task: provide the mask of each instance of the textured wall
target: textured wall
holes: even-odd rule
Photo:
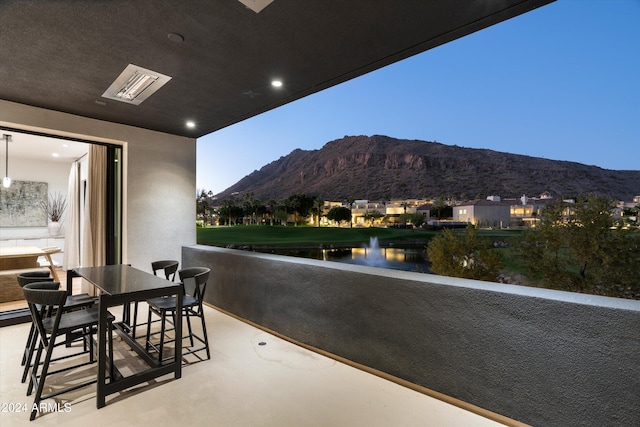
[[[523,422],[543,426],[594,425],[640,425],[640,302],[497,284],[429,275],[199,246],[183,247],[182,266],[210,266],[213,270],[206,296],[207,302],[299,341]]]

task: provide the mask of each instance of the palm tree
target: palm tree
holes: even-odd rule
[[[315,212],[317,215],[317,227],[320,227],[320,220],[323,213],[324,207],[324,199],[319,196],[315,198],[314,203],[314,208]]]
[[[401,203],[402,208],[403,206],[403,211],[402,222],[405,223],[407,222],[407,208],[411,205],[407,202],[405,201]]]
[[[268,209],[268,213],[269,217],[270,225],[273,226],[273,221],[275,212],[274,211],[277,205],[277,201],[274,199],[269,199],[266,205]]]
[[[243,202],[244,200],[243,206],[244,214],[250,216],[250,225],[256,222],[255,214],[257,206],[256,207],[257,202],[253,195],[253,192],[248,192],[243,194]]]
[[[228,222],[227,223],[228,226],[231,226],[232,216],[234,212],[236,207],[235,200],[232,198],[228,198],[222,201],[222,207],[221,211],[225,212],[227,215]]]
[[[349,197],[348,199],[347,197],[348,208],[351,214],[351,218],[349,221],[350,228],[352,227],[353,223],[353,219],[352,208],[355,201],[355,199],[351,197]]]

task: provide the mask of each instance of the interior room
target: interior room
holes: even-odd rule
[[[3,137],[1,150],[3,163],[8,165],[7,175],[11,180],[11,187],[3,189],[0,195],[0,247],[33,246],[40,248],[60,248],[51,257],[57,270],[64,271],[66,234],[68,226],[69,182],[71,169],[75,164],[79,172],[79,186],[85,186],[87,181],[87,155],[90,144],[70,139],[65,139],[31,133],[3,130],[0,134],[9,136],[8,143]],[[0,289],[0,312],[6,312],[27,307],[20,292],[12,292],[9,288],[13,283],[14,270],[8,264],[10,260],[1,260],[7,264],[0,272],[0,281],[4,282]],[[61,202],[60,228],[49,227],[51,222],[40,203],[45,197],[53,203]],[[29,264],[28,268],[46,268],[49,262],[43,257],[39,257]],[[76,227],[82,231],[83,212]],[[79,235],[78,244],[83,240]]]

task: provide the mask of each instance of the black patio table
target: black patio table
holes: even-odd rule
[[[127,265],[106,265],[108,266],[77,268],[68,271],[67,278],[67,289],[72,290],[72,278],[81,276],[100,290],[99,300],[98,351],[97,408],[105,407],[106,396],[170,373],[174,373],[175,380],[181,378],[182,358],[181,341],[182,343],[182,315],[175,316],[175,351],[173,361],[162,363],[148,353],[130,334],[126,309],[122,321],[113,323],[114,330],[140,357],[149,366],[146,370],[124,377],[115,369],[114,378],[110,378],[108,383],[106,374],[107,360],[106,344],[107,322],[107,314],[109,307],[124,305],[128,307],[129,303],[136,301],[144,301],[152,298],[164,296],[176,296],[176,312],[181,314],[182,302],[182,288],[181,284],[169,281]]]

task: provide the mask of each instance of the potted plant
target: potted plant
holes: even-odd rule
[[[47,197],[43,197],[40,201],[40,205],[46,214],[49,221],[48,228],[50,236],[59,236],[61,225],[61,219],[67,206],[66,197],[57,191],[56,193],[51,194]]]

